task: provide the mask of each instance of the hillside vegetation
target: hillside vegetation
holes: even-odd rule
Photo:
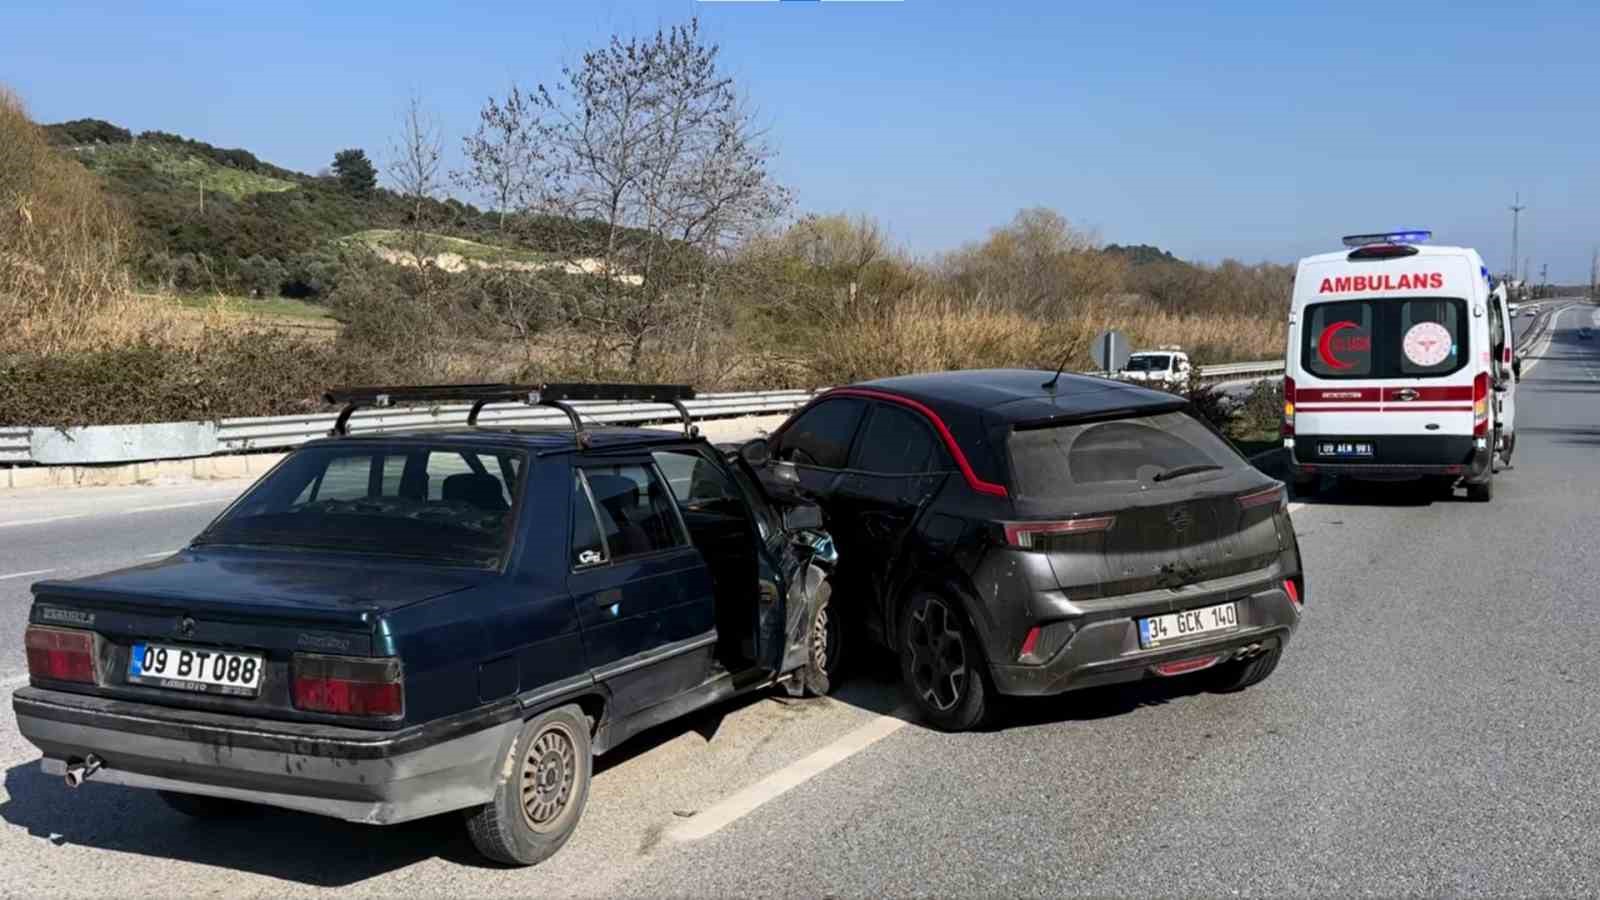
[[[764,133],[693,23],[638,38],[615,38],[551,84],[488,101],[477,132],[464,138],[468,173],[441,170],[442,135],[416,99],[405,111],[388,168],[380,172],[359,148],[330,149],[331,170],[314,176],[281,168],[244,151],[85,118],[40,128],[8,94],[0,102],[0,310],[12,327],[0,331],[0,424],[67,425],[292,413],[318,408],[323,389],[341,383],[585,380],[691,383],[704,390],[803,387],[918,371],[996,366],[1089,369],[1088,343],[1098,331],[1117,327],[1139,345],[1180,343],[1200,365],[1281,355],[1291,267],[1267,264],[1197,265],[1147,245],[1109,246],[1053,209],[1031,208],[950,252],[918,258],[896,247],[877,222],[862,216],[797,214],[791,192],[775,182]],[[445,180],[483,200],[486,210],[450,197]],[[583,129],[592,115],[620,124],[604,134]],[[654,98],[648,111],[629,106],[640,95]]]

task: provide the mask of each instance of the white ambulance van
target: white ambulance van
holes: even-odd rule
[[[1344,237],[1345,251],[1301,259],[1294,282],[1286,358],[1283,436],[1297,493],[1315,491],[1324,476],[1365,480],[1435,479],[1442,488],[1464,481],[1469,500],[1490,501],[1496,468],[1510,460],[1514,445],[1514,387],[1518,365],[1506,290],[1493,284],[1483,260],[1474,249],[1426,245],[1427,231],[1401,231]]]

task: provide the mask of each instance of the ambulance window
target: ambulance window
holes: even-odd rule
[[[1397,342],[1399,346],[1399,373],[1404,376],[1422,376],[1448,373],[1460,368],[1464,349],[1461,338],[1463,309],[1460,301],[1444,299],[1405,300],[1401,305]]]
[[[1323,378],[1369,377],[1373,375],[1373,308],[1370,300],[1320,303],[1308,307],[1301,362],[1310,373]]]

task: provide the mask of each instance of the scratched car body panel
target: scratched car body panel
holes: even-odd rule
[[[335,437],[296,450],[237,500],[185,548],[166,560],[80,579],[38,582],[26,640],[31,683],[13,696],[21,733],[43,751],[45,768],[75,784],[95,780],[156,789],[181,811],[212,814],[242,800],[383,824],[464,808],[479,849],[502,862],[532,864],[557,850],[581,816],[591,753],[602,753],[639,731],[721,699],[782,681],[793,689],[825,687],[838,659],[814,659],[810,630],[827,601],[832,550],[814,507],[772,504],[746,465],[688,432],[588,428],[488,429]],[[664,388],[561,386],[560,397],[662,399]],[[352,407],[382,395],[428,401],[453,393],[447,388],[376,388],[350,395]],[[523,810],[515,761],[539,788]],[[487,396],[508,400],[554,388],[507,387]]]
[[[1305,594],[1298,547],[1282,485],[1253,468],[1180,397],[1112,380],[1029,371],[1000,370],[940,373],[884,379],[825,392],[766,440],[753,442],[743,452],[762,468],[771,490],[817,500],[840,553],[838,589],[859,598],[866,631],[899,655],[905,689],[927,721],[957,731],[980,724],[992,693],[1038,695],[1206,669],[1222,689],[1237,689],[1267,677],[1298,623]],[[1141,645],[1141,621],[1231,603],[1218,628],[1183,641]]]

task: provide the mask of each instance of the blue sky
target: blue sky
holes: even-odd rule
[[[345,146],[363,146],[380,159],[406,96],[415,90],[436,110],[454,144],[473,126],[482,100],[512,82],[552,81],[562,65],[614,31],[645,31],[696,16],[768,126],[781,155],[776,170],[805,210],[863,212],[878,218],[910,251],[927,255],[977,238],[1024,206],[1047,205],[1117,243],[1154,243],[1188,259],[1286,260],[1331,248],[1345,232],[1401,226],[1433,228],[1439,241],[1477,246],[1497,270],[1508,264],[1511,198],[1523,193],[1523,252],[1559,281],[1587,280],[1591,250],[1600,242],[1600,5],[1575,2],[1502,6],[1461,3],[1085,3],[1012,0],[906,0],[896,3],[706,3],[693,0],[524,0],[514,3],[424,2],[88,4],[10,0],[0,22],[0,81],[18,91],[41,122],[90,116],[244,148],[280,165],[314,172]]]

